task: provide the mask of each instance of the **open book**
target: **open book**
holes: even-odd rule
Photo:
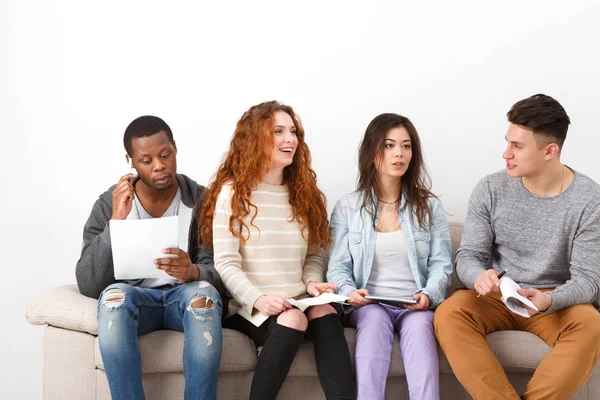
[[[528,318],[530,317],[526,307],[528,307],[537,311],[537,307],[528,299],[517,292],[517,289],[521,289],[519,285],[511,279],[507,277],[502,277],[500,280],[500,289],[506,305],[511,311],[523,317]]]
[[[345,303],[349,297],[336,294],[328,293],[324,293],[317,297],[310,297],[300,300],[296,300],[292,298],[287,299],[291,305],[303,311],[312,306],[337,302],[338,303]],[[257,311],[254,315],[250,315],[246,310],[242,308],[236,312],[256,326],[260,326],[263,322],[270,317]]]

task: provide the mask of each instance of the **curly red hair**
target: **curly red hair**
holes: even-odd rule
[[[284,168],[283,182],[289,189],[289,201],[293,211],[293,218],[299,222],[303,230],[302,234],[312,252],[327,248],[331,240],[327,217],[325,196],[317,187],[316,173],[311,169],[311,156],[310,151],[304,139],[305,135],[301,122],[291,107],[275,101],[270,101],[253,106],[245,112],[238,122],[230,144],[229,150],[202,199],[204,203],[198,220],[200,241],[203,246],[211,246],[213,233],[212,224],[217,198],[224,184],[231,184],[233,191],[231,203],[232,212],[229,222],[229,231],[245,245],[251,230],[244,220],[250,213],[251,207],[258,211],[256,206],[250,202],[251,194],[269,170],[274,146],[273,140],[275,120],[273,115],[278,111],[286,112],[294,122],[298,144],[292,164]],[[234,221],[239,221],[249,233],[245,238],[241,231],[236,231],[233,227]],[[252,226],[257,213],[255,213],[250,223]],[[308,230],[308,237],[304,234]]]

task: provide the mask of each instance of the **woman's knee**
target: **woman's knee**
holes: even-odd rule
[[[283,312],[278,316],[277,321],[278,324],[291,328],[302,331],[306,331],[308,325],[308,321],[306,315],[301,311],[297,309],[293,308]]]
[[[309,308],[306,314],[308,321],[311,321],[318,318],[331,314],[337,315],[337,312],[334,307],[329,304],[320,305],[314,306]]]
[[[405,326],[411,330],[426,331],[431,330],[433,333],[433,328],[434,312],[429,310],[425,311],[415,311],[409,312],[404,316],[404,320],[402,321],[402,325]]]

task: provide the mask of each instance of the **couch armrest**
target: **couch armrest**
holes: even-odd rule
[[[92,298],[86,297],[80,294],[76,285],[66,285],[47,290],[43,292],[27,305],[26,310],[26,318],[28,322],[34,325],[50,325],[56,327],[77,331],[89,333],[96,336],[98,331],[97,314],[97,300]]]

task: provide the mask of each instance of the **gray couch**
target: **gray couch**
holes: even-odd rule
[[[44,399],[110,399],[109,388],[98,346],[97,333],[97,301],[80,295],[75,284],[51,289],[41,294],[27,306],[26,318],[33,325],[45,325],[43,349],[43,389]],[[142,356],[144,388],[148,399],[182,399],[184,383],[182,359],[183,333],[171,331],[157,331],[140,337],[139,343]],[[507,372],[509,378],[518,391],[522,391],[535,369],[550,349],[542,340],[531,334],[513,331],[488,334],[488,342]],[[249,338],[238,332],[226,329],[223,333],[223,351],[219,374],[218,391],[219,399],[247,399],[257,355],[257,348]],[[279,399],[324,399],[323,393],[318,380],[312,346],[309,342],[302,344],[280,394]],[[408,393],[398,341],[396,336],[386,392],[386,399],[408,399]],[[447,361],[440,350],[441,398],[449,400],[466,399],[470,398],[455,378]],[[572,399],[600,400],[600,362],[587,383]],[[462,225],[458,223],[450,223],[454,252],[458,246]],[[353,358],[356,340],[355,330],[346,328],[346,338]],[[453,277],[451,292],[461,286],[457,279]]]

